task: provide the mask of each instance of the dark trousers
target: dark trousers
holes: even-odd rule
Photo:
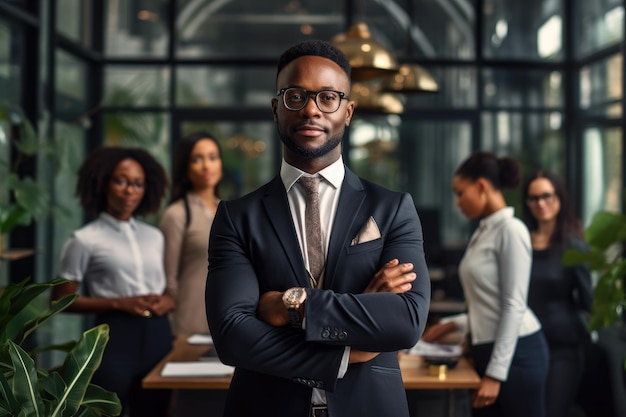
[[[575,401],[581,380],[584,367],[584,355],[583,346],[558,346],[550,345],[550,361],[547,384],[546,404],[547,416],[552,417],[566,417],[570,415],[571,408]]]
[[[116,393],[120,399],[123,409],[123,414],[132,417],[165,417],[169,414],[170,396],[170,390],[146,390],[141,387],[141,380],[172,348],[172,336],[167,316],[146,318],[133,316],[123,313],[107,313],[98,315],[96,319],[97,323],[107,323],[110,327],[110,338],[105,350],[101,365],[95,373],[92,382]]]
[[[471,414],[475,417],[546,417],[545,400],[547,373],[549,358],[548,348],[543,332],[539,331],[531,335],[519,338],[511,364],[507,380],[502,382],[497,400],[493,405],[482,408],[475,408]],[[483,378],[493,349],[493,343],[470,346],[470,353],[474,361],[477,373]]]

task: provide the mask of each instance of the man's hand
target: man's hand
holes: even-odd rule
[[[375,275],[363,292],[366,293],[387,292],[391,292],[399,294],[409,291],[412,287],[411,282],[416,279],[416,275],[413,271],[413,263],[406,263],[400,264],[398,259],[393,259],[385,264]]]
[[[289,316],[282,299],[282,292],[274,291],[269,291],[260,296],[257,308],[257,317],[268,324],[277,327],[281,327],[289,324]]]

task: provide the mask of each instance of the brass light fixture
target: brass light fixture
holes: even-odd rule
[[[437,92],[439,88],[438,84],[431,74],[421,66],[416,64],[402,64],[396,73],[386,77],[382,82],[382,91],[399,92],[405,93],[414,92]]]
[[[339,34],[332,38],[331,42],[337,47],[346,55],[352,68],[352,79],[356,81],[360,81],[388,76],[398,70],[398,64],[395,57],[383,45],[372,39],[367,23],[359,22],[351,26],[345,34]]]
[[[364,81],[366,82],[353,82],[350,94],[350,99],[353,100],[358,108],[378,110],[391,114],[401,114],[404,110],[404,105],[396,95],[392,93],[380,91],[380,84]]]

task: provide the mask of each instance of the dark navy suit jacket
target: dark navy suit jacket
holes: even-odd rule
[[[292,219],[285,189],[279,175],[257,190],[237,200],[221,202],[212,225],[209,246],[209,269],[206,288],[207,317],[217,353],[223,362],[236,367],[225,405],[225,416],[308,417],[313,387],[326,390],[330,417],[404,417],[409,415],[405,393],[397,358],[397,350],[411,348],[423,333],[429,308],[430,282],[424,255],[421,225],[410,194],[390,191],[358,177],[347,168],[329,244],[323,289],[307,289],[308,298],[305,304],[306,330],[297,330],[288,326],[277,328],[264,323],[255,316],[259,295],[271,290],[282,291],[294,286],[309,287],[308,278]],[[362,294],[374,275],[385,263],[394,258],[413,263],[417,277],[411,290],[403,294],[386,293]],[[382,353],[368,363],[351,364],[342,380],[337,377],[345,346],[362,350]],[[356,245],[350,244],[371,215],[380,229],[381,238]]]

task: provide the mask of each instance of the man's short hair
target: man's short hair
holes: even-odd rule
[[[349,79],[351,75],[351,68],[348,60],[341,50],[330,43],[322,40],[306,40],[294,45],[285,51],[279,58],[277,70],[277,77],[284,67],[297,58],[304,56],[317,56],[329,59],[334,62],[343,69]]]

